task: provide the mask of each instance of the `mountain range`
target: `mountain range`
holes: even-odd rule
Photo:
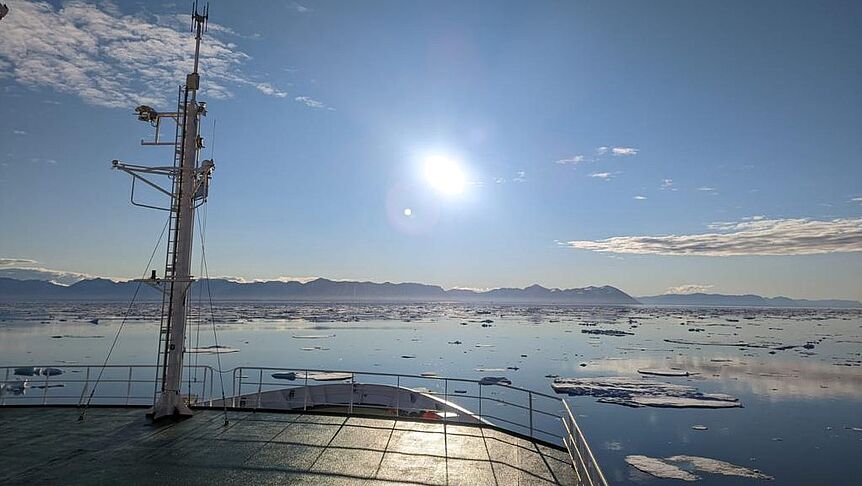
[[[211,293],[214,300],[223,301],[366,302],[479,302],[602,305],[637,305],[638,301],[619,289],[610,286],[569,289],[549,289],[535,284],[525,288],[503,288],[481,291],[462,289],[445,290],[438,286],[415,283],[386,283],[339,281],[320,278],[304,283],[296,281],[268,281],[243,283],[225,279],[200,280],[194,283],[192,290],[196,296],[200,285],[209,285],[202,290]],[[0,301],[62,301],[67,300],[86,301],[127,301],[133,298],[138,282],[117,282],[106,279],[87,279],[65,286],[42,280],[19,280],[0,277]],[[160,294],[148,285],[141,285],[138,300],[151,301],[160,299]]]
[[[769,307],[862,308],[862,302],[836,299],[821,300],[792,299],[785,297],[768,298],[756,295],[690,294],[668,294],[635,298],[613,286],[589,287],[569,289],[551,289],[538,285],[521,288],[500,288],[483,291],[460,289],[446,290],[439,286],[416,283],[382,283],[332,280],[319,278],[306,282],[277,281],[238,282],[233,280],[216,278],[194,282],[192,290],[196,296],[200,290],[211,293],[213,300],[220,301],[315,302],[437,302],[602,305],[651,305]],[[131,300],[139,283],[131,281],[121,282],[99,278],[82,280],[67,286],[43,280],[21,280],[0,277],[0,302],[90,301],[119,302]],[[148,285],[141,285],[137,299],[141,301],[155,301],[160,299],[160,294]]]
[[[651,305],[669,305],[713,307],[733,306],[744,307],[788,307],[811,308],[862,308],[862,302],[851,300],[832,299],[820,300],[794,299],[783,297],[776,297],[770,298],[752,294],[740,295],[709,294],[703,293],[692,293],[690,294],[667,294],[655,296],[637,297],[641,303]]]

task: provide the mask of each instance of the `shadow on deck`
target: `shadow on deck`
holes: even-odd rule
[[[200,409],[191,419],[157,426],[147,421],[142,408],[90,408],[85,422],[79,422],[76,408],[50,407],[0,408],[0,484],[136,484],[147,483],[186,484],[390,484],[445,485],[575,484],[575,474],[568,453],[487,427],[446,425],[426,422],[292,413],[229,412],[230,424],[225,426],[222,411]]]

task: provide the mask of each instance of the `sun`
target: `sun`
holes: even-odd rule
[[[439,192],[445,195],[456,195],[462,193],[466,184],[465,174],[457,162],[450,158],[440,155],[433,155],[428,157],[424,161],[424,175],[428,183]]]

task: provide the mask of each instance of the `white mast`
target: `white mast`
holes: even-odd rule
[[[135,110],[140,120],[149,122],[155,129],[154,141],[141,141],[142,145],[174,145],[174,165],[170,167],[149,167],[125,164],[115,160],[112,166],[133,175],[131,203],[139,206],[170,211],[169,235],[164,278],[157,278],[155,271],[150,279],[144,280],[163,292],[163,312],[159,347],[160,359],[157,380],[161,385],[156,394],[152,415],[154,419],[176,415],[187,416],[192,414],[181,392],[188,295],[188,291],[194,279],[190,274],[195,208],[206,201],[210,178],[214,165],[210,159],[198,164],[198,154],[203,145],[199,132],[200,118],[206,114],[206,104],[195,99],[200,79],[198,72],[201,38],[206,29],[208,17],[208,4],[202,15],[194,4],[192,18],[195,35],[194,70],[187,76],[185,85],[180,88],[177,112],[160,113],[147,106],[140,106]],[[170,208],[157,207],[135,201],[135,183],[138,179],[170,197]],[[174,119],[176,126],[174,142],[162,142],[159,138],[161,123],[164,118]],[[166,175],[173,180],[172,190],[168,191],[146,178],[144,174]]]

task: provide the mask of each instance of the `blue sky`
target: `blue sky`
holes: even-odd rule
[[[425,282],[454,287],[614,285],[634,295],[694,291],[862,299],[862,48],[862,5],[857,2],[313,2],[214,2],[203,64],[203,93],[210,109],[202,130],[210,148],[214,121],[216,171],[207,212],[207,254],[211,273],[247,278],[310,277]],[[9,1],[10,13],[0,27],[0,275],[36,269],[115,277],[140,275],[164,221],[162,214],[129,206],[127,178],[109,168],[112,159],[151,164],[168,163],[170,152],[136,145],[149,132],[130,112],[141,101],[168,110],[188,64],[187,5],[135,2],[84,4]],[[461,166],[467,184],[459,195],[440,194],[422,175],[427,156],[445,157]]]

